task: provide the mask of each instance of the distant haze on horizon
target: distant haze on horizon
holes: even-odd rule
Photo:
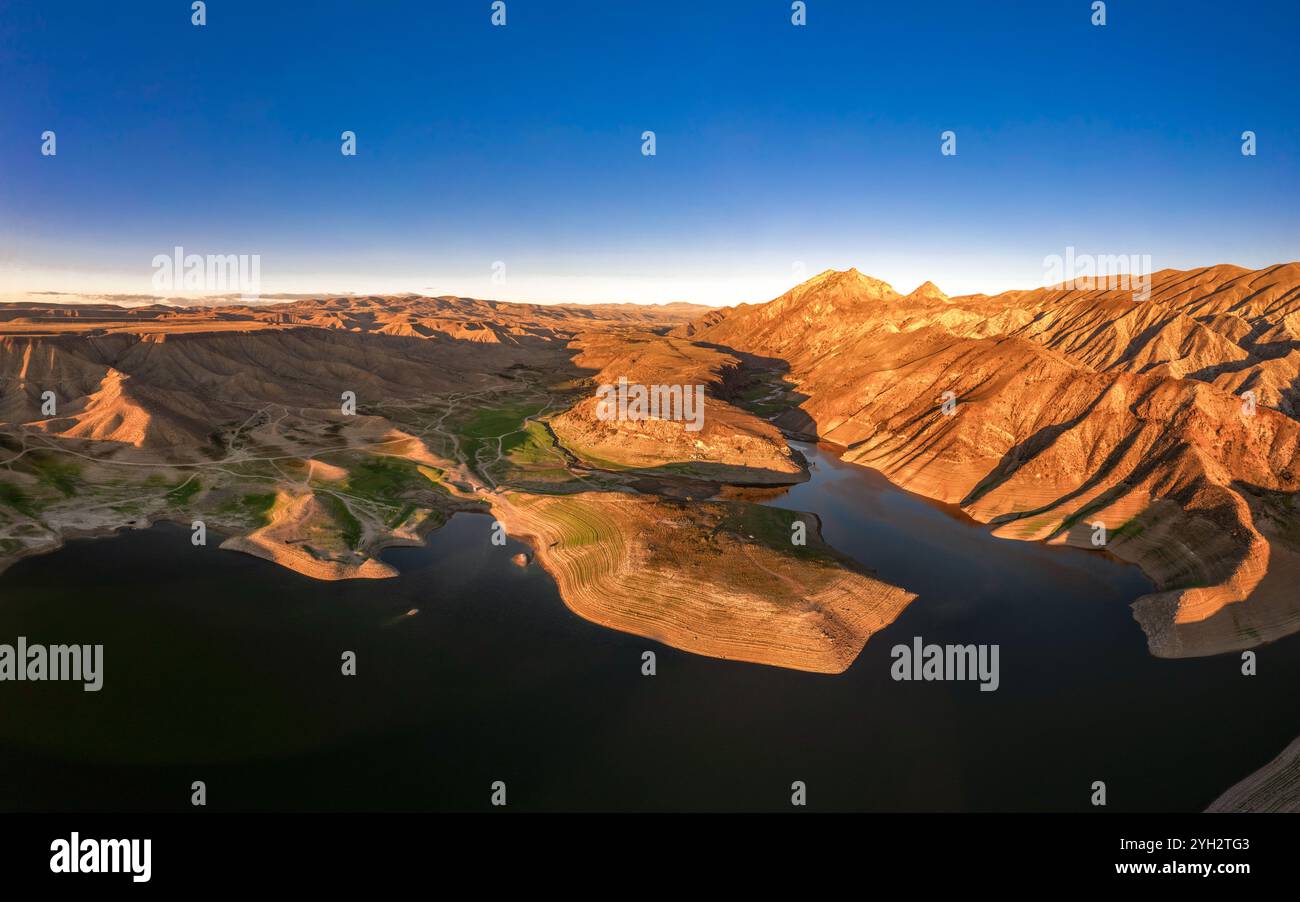
[[[261,263],[260,294],[424,294],[542,303],[734,303],[767,301],[823,270],[856,268],[906,293],[929,280],[950,296],[1041,287],[1051,254],[1149,255],[1151,270],[1233,264],[1252,269],[1300,259],[1300,134],[1292,92],[1300,73],[1293,47],[1300,9],[1277,1],[1108,3],[1108,24],[1093,27],[1087,0],[974,4],[960,0],[875,7],[809,0],[807,26],[792,26],[789,3],[714,2],[676,6],[567,0],[541,4],[510,0],[507,26],[490,25],[490,3],[272,6],[243,0],[209,3],[207,25],[191,26],[189,3],[143,0],[103,17],[71,5],[9,0],[0,34],[0,299],[39,293],[158,295],[152,260],[178,246],[201,255],[257,254]],[[356,132],[356,157],[339,153],[344,130]],[[957,155],[941,155],[941,132],[955,132]],[[57,134],[57,156],[40,154],[45,130]],[[1257,133],[1257,156],[1240,153],[1246,130]],[[656,155],[642,155],[644,130],[655,131]]]
[[[660,305],[689,304],[717,307],[764,303],[775,299],[821,273],[804,273],[777,287],[768,288],[766,294],[758,294],[731,302],[704,302],[676,298],[643,300],[608,296],[597,293],[590,298],[581,295],[567,296],[553,300],[549,298],[518,297],[499,291],[447,291],[430,288],[419,290],[341,291],[337,290],[264,292],[247,299],[236,293],[176,293],[87,291],[79,292],[53,290],[0,292],[0,303],[109,304],[124,306],[140,306],[159,303],[180,306],[196,306],[249,303],[258,304],[290,303],[302,300],[347,297],[459,297],[491,302],[547,305],[656,304]],[[985,294],[994,295],[1007,291],[1046,287],[1042,283],[1031,285],[1012,285],[982,292],[951,292],[932,280],[899,284],[881,278],[901,295],[906,295],[928,281],[950,297]],[[1275,261],[1279,265],[1294,261]]]

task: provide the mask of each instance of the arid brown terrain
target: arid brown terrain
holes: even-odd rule
[[[1160,590],[1135,601],[1135,614],[1157,656],[1203,655],[1255,646],[1299,629],[1300,490],[1300,263],[1251,272],[1230,266],[1153,274],[1149,299],[1118,288],[1048,289],[951,298],[929,283],[907,295],[855,271],[823,273],[771,302],[718,310],[681,305],[538,306],[453,298],[334,298],[196,307],[24,303],[0,307],[0,564],[58,546],[64,539],[164,520],[201,521],[231,548],[259,555],[319,579],[391,576],[376,554],[387,545],[418,542],[457,510],[490,513],[511,535],[528,541],[574,611],[590,620],[703,654],[836,673],[913,598],[906,587],[889,586],[821,542],[815,517],[754,504],[734,487],[790,485],[807,476],[787,437],[821,440],[911,491],[959,506],[1002,536],[1099,548],[1142,567]],[[671,420],[613,421],[596,416],[595,387],[618,380],[706,387],[702,429]],[[807,546],[789,541],[795,518],[809,526]]]
[[[0,308],[0,376],[5,382],[0,430],[0,563],[58,547],[66,537],[94,535],[168,519],[213,530],[226,548],[258,555],[317,579],[385,578],[396,572],[376,557],[385,546],[415,543],[458,510],[492,514],[512,536],[532,541],[538,562],[554,576],[568,605],[585,618],[704,654],[830,673],[848,668],[871,633],[888,624],[914,595],[879,581],[820,541],[816,517],[802,515],[806,543],[792,544],[792,521],[801,515],[738,499],[703,502],[723,484],[790,484],[807,475],[777,428],[721,399],[724,378],[739,370],[737,358],[663,334],[705,310],[687,305],[546,307],[446,298],[346,298],[270,305],[180,309],[168,306],[18,305]],[[682,422],[600,423],[590,412],[593,387],[615,369],[633,380],[665,379],[709,385],[703,430],[686,431]]]
[[[677,330],[693,340],[751,356],[752,370],[775,387],[767,400],[791,402],[773,421],[791,431],[813,434],[842,448],[845,459],[879,469],[901,487],[960,506],[975,519],[995,525],[999,535],[1096,547],[1094,536],[1104,535],[1106,551],[1139,564],[1163,591],[1137,600],[1136,612],[1155,655],[1202,655],[1257,645],[1300,629],[1300,514],[1294,493],[1300,488],[1300,263],[1254,271],[1229,266],[1153,273],[1148,300],[1136,300],[1132,290],[1098,288],[1015,291],[999,295],[949,298],[929,283],[906,296],[856,271],[824,273],[770,303],[716,312]]]

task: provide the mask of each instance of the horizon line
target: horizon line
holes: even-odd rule
[[[978,291],[949,295],[932,279],[924,279],[910,292],[899,291],[890,281],[863,273],[854,265],[844,269],[829,268],[787,284],[787,288],[754,300],[715,302],[677,298],[662,300],[598,299],[508,299],[481,294],[450,291],[431,293],[433,289],[362,291],[358,290],[242,292],[179,291],[166,294],[142,292],[90,290],[76,291],[49,289],[11,290],[0,292],[0,304],[42,303],[76,305],[103,304],[127,308],[156,305],[173,306],[269,305],[317,299],[397,298],[454,299],[526,306],[564,306],[591,307],[608,305],[658,307],[681,305],[719,309],[750,304],[762,304],[778,298],[798,287],[833,273],[841,274],[855,272],[883,283],[905,298],[929,283],[951,298],[992,297],[1013,291],[1060,290],[1068,286],[1069,279],[1051,284],[1015,285],[992,292]],[[1128,270],[1076,276],[1074,281],[1122,276],[1147,277],[1169,272],[1188,273],[1226,267],[1248,272],[1261,272],[1299,264],[1300,261],[1285,261],[1254,268],[1234,263],[1214,263],[1183,269],[1168,267],[1144,272]]]

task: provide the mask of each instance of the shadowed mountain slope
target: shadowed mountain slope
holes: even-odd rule
[[[973,518],[996,525],[999,535],[1099,547],[1139,564],[1164,591],[1140,599],[1134,607],[1154,653],[1169,656],[1209,654],[1253,645],[1300,629],[1300,602],[1291,588],[1300,572],[1300,515],[1294,494],[1300,489],[1300,424],[1295,420],[1300,342],[1293,331],[1300,302],[1300,264],[1249,272],[1233,266],[1153,273],[1148,300],[1115,288],[1049,289],[949,299],[928,283],[908,296],[855,271],[823,273],[769,303],[712,312],[675,333],[739,353],[783,362],[783,379],[798,403],[773,418],[790,432],[813,433],[844,448],[844,458],[878,469],[907,489],[962,506]]]

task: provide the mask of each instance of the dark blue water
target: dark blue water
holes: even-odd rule
[[[189,545],[187,530],[165,525],[108,539],[73,542],[57,553],[21,561],[0,578],[0,641],[104,643],[105,688],[95,695],[68,684],[0,683],[0,809],[188,809],[191,781],[206,781],[210,809],[484,809],[494,780],[507,782],[509,806],[521,809],[787,809],[792,780],[805,780],[812,809],[1076,810],[1088,808],[1092,780],[1107,781],[1110,809],[1197,810],[1280,751],[1300,730],[1300,644],[1288,639],[1260,650],[1261,676],[1242,678],[1236,656],[1178,661],[1152,659],[1127,605],[1149,587],[1137,570],[1088,552],[997,539],[948,509],[893,488],[881,477],[808,447],[815,478],[771,503],[818,512],[830,543],[920,596],[841,676],[817,675],[697,657],[589,624],[568,612],[545,572],[508,563],[523,546],[492,547],[488,517],[459,514],[422,548],[390,550],[384,557],[403,571],[397,580],[321,583],[245,555]],[[917,635],[928,641],[1000,644],[1001,688],[982,694],[975,683],[894,682],[889,647]],[[358,652],[358,676],[340,675],[342,651]],[[640,675],[644,649],[658,652],[658,676]]]

